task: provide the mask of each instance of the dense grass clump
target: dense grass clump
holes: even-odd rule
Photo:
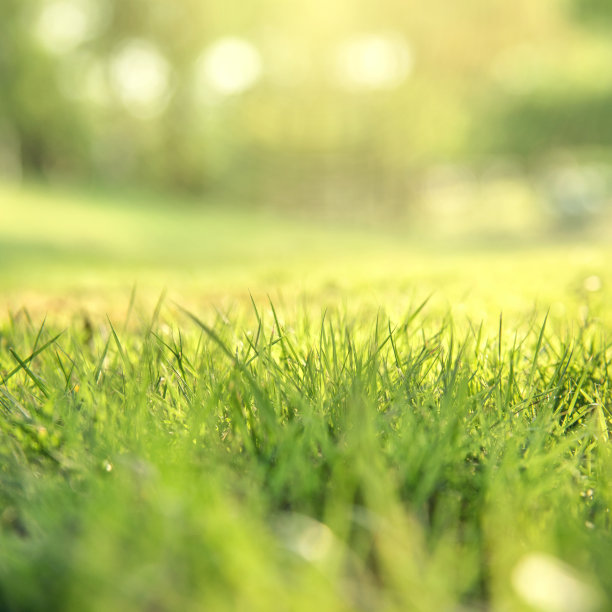
[[[427,308],[413,308],[403,320],[327,312],[316,318],[304,312],[287,321],[267,305],[240,315],[216,315],[206,320],[180,310],[136,324],[91,323],[87,318],[64,331],[31,321],[25,312],[13,317],[0,328],[0,610],[373,610],[604,610],[612,607],[612,457],[609,438],[612,395],[609,385],[612,348],[603,326],[588,320],[569,332],[537,315],[510,329],[502,321],[495,331],[476,324],[456,325],[450,317],[427,316]]]

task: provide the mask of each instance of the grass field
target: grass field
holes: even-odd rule
[[[475,246],[411,236],[407,228],[322,226],[213,204],[197,211],[178,202],[171,217],[158,205],[67,191],[0,186],[0,482],[0,610],[243,610],[594,611],[612,609],[612,483],[610,363],[612,359],[609,246],[576,242]]]

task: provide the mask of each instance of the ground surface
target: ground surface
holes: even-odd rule
[[[70,192],[0,187],[0,480],[0,609],[18,610],[497,610],[590,611],[612,609],[610,390],[611,332],[609,246],[576,241],[514,246],[428,242],[396,228],[351,228],[293,221],[211,205],[198,211],[178,204],[170,217],[160,205]]]

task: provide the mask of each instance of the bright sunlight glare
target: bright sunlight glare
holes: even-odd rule
[[[199,89],[210,88],[213,92],[223,95],[239,94],[251,88],[257,81],[261,75],[262,65],[260,54],[256,48],[249,42],[241,38],[227,37],[216,41],[201,54],[196,63],[196,73],[197,85]]]
[[[129,112],[134,116],[140,119],[150,119],[160,114],[166,108],[170,95],[170,87],[171,69],[168,62],[155,46],[146,41],[134,39],[125,43],[111,61],[110,71],[112,85],[119,98]]]
[[[369,34],[355,37],[347,40],[339,46],[336,59],[336,75],[341,85],[349,89],[392,89],[398,86],[410,75],[413,65],[413,58],[407,43],[400,37],[381,35]]]
[[[45,48],[52,53],[63,54],[71,51],[94,35],[101,19],[96,4],[88,0],[57,0],[44,4],[34,26],[34,33],[36,37]]]
[[[524,601],[535,608],[544,612],[572,612],[579,610],[586,612],[599,608],[599,597],[592,587],[581,580],[571,568],[554,557],[541,553],[532,553],[523,557],[516,566],[512,574],[512,583],[516,591]]]

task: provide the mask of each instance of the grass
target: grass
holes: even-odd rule
[[[269,293],[277,304],[290,306],[305,299],[319,307],[346,301],[368,303],[376,310],[381,304],[399,318],[411,299],[420,300],[433,293],[433,302],[442,313],[450,308],[464,311],[474,318],[490,317],[495,324],[500,312],[522,314],[537,303],[552,309],[552,315],[576,317],[577,309],[607,301],[612,283],[612,248],[607,242],[582,240],[511,242],[496,237],[485,244],[434,238],[405,225],[365,227],[282,218],[265,212],[250,212],[222,202],[206,202],[199,206],[179,201],[164,206],[155,202],[148,206],[133,198],[89,194],[60,188],[20,187],[0,184],[0,264],[0,308],[17,310],[26,303],[31,313],[44,314],[62,301],[70,313],[84,303],[102,316],[110,312],[121,317],[135,282],[139,296],[151,310],[164,286],[172,298],[196,308],[212,302],[228,309],[234,301],[249,302],[249,292],[264,299]],[[602,279],[601,291],[587,292],[584,281],[593,275]]]
[[[564,245],[495,252],[419,250],[382,231],[365,244],[359,230],[328,231],[252,219],[239,231],[245,249],[285,228],[285,251],[263,250],[260,260],[232,264],[232,247],[181,244],[179,225],[166,224],[178,251],[169,267],[168,298],[151,303],[152,277],[164,249],[152,243],[142,256],[123,249],[101,222],[88,239],[105,243],[142,286],[129,299],[122,284],[113,285],[113,264],[94,254],[85,266],[66,256],[66,238],[44,230],[44,216],[29,237],[14,219],[0,230],[12,270],[1,275],[8,308],[0,326],[0,609],[11,610],[491,610],[594,611],[612,609],[611,451],[610,316],[606,309],[610,275],[605,266],[606,246]],[[43,193],[15,191],[23,215],[51,201]],[[108,214],[127,231],[142,220],[138,210],[117,207]],[[62,310],[29,296],[69,292]],[[23,244],[52,244],[59,256],[40,256]],[[32,294],[37,260],[49,278]],[[196,214],[217,217],[221,228],[232,214],[217,210]],[[217,272],[192,271],[213,256]],[[318,237],[313,258],[300,248]],[[291,272],[312,274],[300,285],[291,279]],[[270,302],[264,295],[270,287],[279,288]],[[89,301],[97,292],[104,295],[94,308]],[[70,201],[58,196],[54,211]]]

